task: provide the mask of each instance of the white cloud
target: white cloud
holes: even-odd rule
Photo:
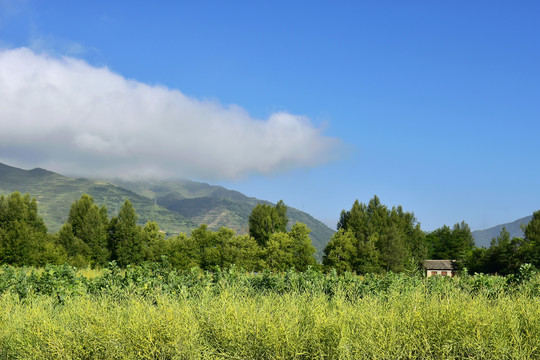
[[[148,85],[127,79],[104,68],[96,68],[78,59],[67,57],[59,58],[36,53],[26,48],[0,50],[0,161],[18,165],[24,164],[45,167],[68,174],[91,176],[174,176],[220,179],[241,177],[252,173],[267,174],[286,170],[294,167],[315,166],[334,159],[340,144],[339,140],[324,136],[321,129],[314,127],[307,118],[283,112],[274,113],[266,120],[255,119],[237,105],[225,106],[218,103],[190,98],[177,90]]]

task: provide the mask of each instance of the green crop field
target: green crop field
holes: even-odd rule
[[[540,350],[540,277],[526,268],[515,276],[501,277],[478,275],[455,278],[432,277],[427,279],[420,275],[392,274],[360,277],[349,273],[339,276],[334,273],[324,274],[315,271],[249,274],[234,268],[227,271],[203,272],[196,269],[183,273],[171,269],[165,264],[151,264],[122,270],[113,265],[98,272],[79,272],[66,265],[35,269],[4,267],[0,269],[0,358],[5,359],[539,359]]]

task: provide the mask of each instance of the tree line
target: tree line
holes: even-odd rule
[[[342,211],[337,227],[337,231],[324,250],[323,264],[325,268],[334,268],[340,272],[349,271],[360,273],[379,273],[389,271],[397,272],[417,269],[425,259],[445,259],[458,260],[458,266],[472,272],[507,275],[517,273],[522,265],[527,264],[540,268],[540,211],[535,212],[531,221],[524,228],[524,238],[510,238],[509,234],[504,228],[497,238],[493,239],[489,248],[476,248],[470,228],[465,222],[458,223],[451,227],[445,225],[431,232],[423,232],[413,213],[403,211],[401,206],[389,208],[382,204],[376,195],[367,205],[355,201],[350,211]]]
[[[275,206],[259,204],[254,208],[249,220],[250,232],[245,235],[236,235],[233,229],[223,228],[213,232],[205,224],[193,230],[190,236],[183,233],[167,238],[156,222],[150,221],[143,226],[137,224],[138,217],[129,199],[124,202],[117,216],[109,217],[105,206],[98,206],[90,195],[84,194],[72,204],[66,221],[57,233],[49,234],[43,220],[38,214],[37,200],[16,192],[6,196],[0,196],[0,263],[18,266],[43,266],[49,263],[56,264],[68,263],[77,267],[101,267],[114,260],[120,266],[135,265],[145,262],[157,262],[165,255],[171,265],[180,269],[189,269],[193,267],[209,270],[219,267],[227,268],[234,264],[249,271],[259,271],[265,269],[277,271],[293,268],[304,271],[310,266],[318,266],[314,256],[316,249],[311,245],[310,230],[304,223],[295,223],[288,232],[287,206],[281,201]]]
[[[160,261],[165,255],[171,265],[180,269],[200,268],[204,270],[229,267],[233,264],[249,271],[273,270],[281,271],[293,268],[301,271],[311,267],[361,274],[410,271],[418,270],[425,259],[452,259],[473,272],[508,274],[515,273],[525,262],[540,268],[540,211],[534,213],[531,221],[524,229],[525,238],[511,238],[504,228],[488,249],[475,247],[470,227],[464,222],[427,232],[422,230],[413,213],[404,211],[401,206],[389,208],[375,196],[366,204],[355,201],[350,209],[341,212],[336,232],[325,247],[322,264],[318,264],[314,256],[316,251],[309,237],[310,230],[304,223],[296,223],[288,230],[287,206],[281,200],[274,206],[260,203],[254,207],[249,218],[249,234],[237,235],[232,229],[223,228],[213,232],[205,224],[193,230],[189,236],[183,233],[167,238],[156,222],[150,221],[143,226],[137,224],[138,217],[130,201],[126,199],[117,215],[109,218],[106,207],[95,204],[93,198],[86,194],[72,204],[66,221],[57,233],[49,234],[42,218],[38,215],[37,200],[29,196],[15,192],[6,196],[0,196],[0,263],[21,266],[43,266],[48,263],[59,264],[66,262],[77,267],[101,267],[112,261],[123,267],[142,263]]]

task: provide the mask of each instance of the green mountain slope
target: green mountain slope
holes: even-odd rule
[[[166,181],[128,181],[114,180],[114,182],[125,188],[153,199],[160,205],[170,210],[174,211],[199,224],[204,223],[214,230],[222,226],[234,229],[239,233],[248,233],[248,218],[254,206],[259,203],[271,204],[269,202],[246,196],[239,192],[203,183],[186,180]],[[310,235],[313,245],[318,249],[317,258],[322,259],[322,251],[334,233],[328,226],[304,212],[288,206],[289,228],[297,222],[304,222],[312,231]]]
[[[239,233],[247,233],[249,216],[256,203],[268,203],[219,186],[185,180],[171,181],[130,181],[112,180],[102,181],[80,178],[72,178],[42,169],[23,170],[5,165],[0,163],[0,194],[7,194],[17,191],[36,197],[39,203],[38,208],[50,231],[56,232],[66,220],[71,204],[85,193],[92,196],[97,204],[106,206],[110,217],[116,215],[125,199],[130,199],[139,217],[139,223],[143,224],[150,220],[158,222],[162,230],[170,234],[182,232],[188,233],[203,223],[216,230],[223,226],[234,229]],[[322,251],[334,232],[324,224],[308,214],[288,207],[289,227],[298,221],[306,224],[312,231],[310,235],[314,246],[319,250],[316,255],[319,261],[322,257]]]
[[[171,233],[186,232],[197,226],[192,221],[177,213],[155,204],[153,200],[108,182],[79,178],[66,177],[43,169],[23,170],[5,165],[0,163],[0,194],[7,194],[17,191],[23,193],[28,193],[38,201],[38,209],[50,231],[54,232],[58,231],[67,218],[71,204],[85,193],[91,195],[99,206],[103,205],[107,207],[109,216],[116,215],[125,200],[130,199],[139,217],[139,223],[144,224],[149,220],[156,220],[164,230]]]

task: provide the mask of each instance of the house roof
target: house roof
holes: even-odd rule
[[[456,260],[425,260],[424,263],[424,268],[427,270],[455,270],[456,268]]]

